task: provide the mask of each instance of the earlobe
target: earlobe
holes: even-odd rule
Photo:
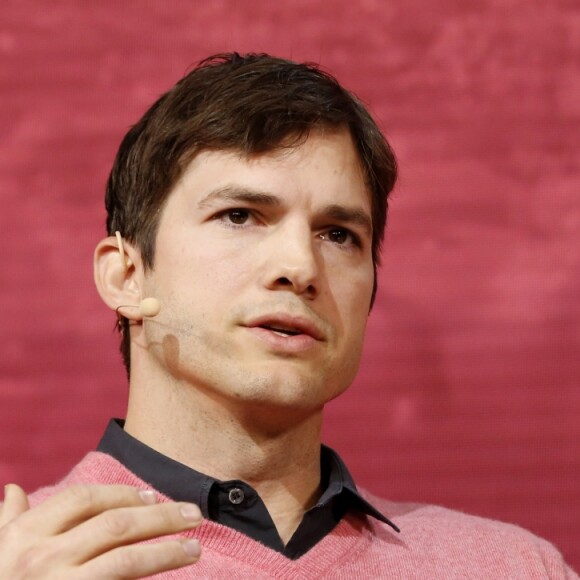
[[[141,296],[138,274],[139,254],[132,246],[123,240],[120,234],[102,239],[95,249],[94,258],[94,278],[97,289],[102,299],[109,308],[115,310],[121,305],[133,305],[138,306]],[[138,308],[128,310],[124,316],[139,321],[142,317]]]

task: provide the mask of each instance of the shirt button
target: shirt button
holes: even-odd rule
[[[237,488],[232,488],[229,492],[229,501],[233,504],[237,504],[235,505],[242,503],[244,499],[244,493],[242,489],[235,487]]]

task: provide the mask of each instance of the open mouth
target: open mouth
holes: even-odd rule
[[[243,324],[251,333],[255,340],[269,353],[283,354],[285,356],[303,355],[305,356],[324,341],[325,337],[313,322],[306,317],[292,316],[285,313],[274,313],[258,317]]]
[[[260,327],[273,332],[278,335],[286,337],[291,336],[295,336],[299,334],[303,334],[301,331],[289,328],[285,328],[280,326],[268,325],[260,325]]]
[[[321,342],[325,339],[324,335],[314,322],[307,317],[303,316],[295,316],[282,312],[267,314],[246,321],[243,325],[249,328],[261,331],[263,338],[267,340],[268,335],[273,340],[285,345],[311,344],[313,342]],[[282,342],[278,337],[288,339]]]

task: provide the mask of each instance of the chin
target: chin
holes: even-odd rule
[[[235,401],[242,401],[259,406],[276,407],[299,410],[308,410],[321,409],[325,404],[345,391],[348,385],[341,384],[333,384],[333,380],[327,380],[319,375],[313,380],[312,375],[305,376],[297,373],[277,372],[257,376],[247,377],[246,381],[241,380],[237,382],[233,393]]]

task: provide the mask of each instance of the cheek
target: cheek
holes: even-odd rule
[[[368,319],[368,308],[363,308],[357,307],[355,311],[351,314],[349,326],[349,331],[354,348],[354,343],[358,344],[358,348],[362,348]]]
[[[197,238],[190,240],[186,243],[176,244],[171,253],[166,253],[169,257],[163,265],[163,275],[173,287],[177,287],[177,281],[191,289],[195,283],[202,282],[206,288],[209,284],[217,284],[221,281],[234,280],[244,268],[244,264],[250,260],[248,251],[240,245],[232,244],[225,244],[215,240],[209,241]],[[213,288],[208,288],[208,292],[219,292],[219,285]]]
[[[365,320],[368,316],[369,312],[374,283],[374,270],[371,262],[357,268],[346,268],[347,273],[345,276],[345,269],[342,269],[341,278],[344,286],[343,290],[344,294],[351,306],[352,313]]]
[[[340,300],[339,305],[344,331],[348,338],[347,343],[351,343],[353,347],[355,342],[362,344],[367,324],[372,293],[372,274],[369,282],[369,276],[363,275],[359,277],[349,278],[343,276],[344,283],[339,288],[335,288],[335,296]]]

